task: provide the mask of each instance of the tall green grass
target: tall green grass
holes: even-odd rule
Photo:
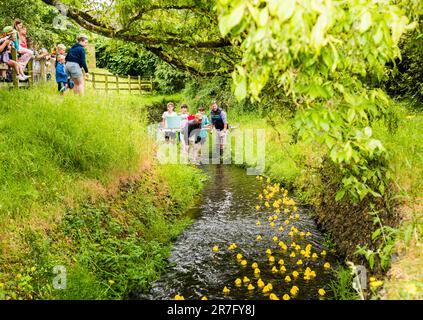
[[[61,201],[66,189],[73,180],[81,177],[97,179],[105,183],[111,170],[129,171],[135,168],[142,152],[146,152],[144,141],[144,119],[131,115],[130,108],[134,106],[134,101],[128,97],[121,99],[117,97],[110,99],[103,97],[87,96],[83,99],[78,97],[68,96],[63,99],[51,92],[45,87],[30,90],[0,92],[0,185],[0,219],[5,216],[13,216],[17,214],[27,214],[34,202],[46,203]]]
[[[183,214],[202,186],[203,175],[195,168],[181,165],[158,166],[152,155],[154,149],[147,133],[148,106],[179,97],[152,96],[106,95],[89,90],[83,98],[69,94],[62,98],[54,90],[52,86],[47,85],[29,90],[0,91],[0,253],[0,299],[97,299],[126,297],[131,290],[146,290],[152,281],[164,270],[171,243],[191,220]],[[67,290],[55,290],[52,285],[52,267],[63,264],[68,270]]]

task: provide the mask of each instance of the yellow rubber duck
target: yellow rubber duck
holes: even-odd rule
[[[277,270],[276,266],[273,266],[272,270],[270,270],[274,273],[277,273],[278,272],[278,268]]]
[[[259,288],[263,288],[265,285],[265,283],[261,280],[263,279],[258,279],[257,284],[257,285]]]
[[[280,268],[280,272],[282,273],[286,272],[286,267],[285,266],[281,266]]]
[[[289,276],[287,276],[284,278],[285,282],[291,282],[291,277]]]
[[[290,296],[288,294],[284,294],[283,296],[283,300],[290,300]]]
[[[258,267],[258,263],[257,262],[253,262],[251,266],[253,269],[259,268]]]
[[[294,296],[298,294],[299,290],[300,289],[296,286],[293,286],[290,290],[291,295]]]
[[[218,252],[219,251],[219,247],[218,246],[214,246],[212,250],[215,252]]]
[[[244,276],[243,281],[244,284],[246,284],[250,282],[250,279],[246,276]]]
[[[326,293],[326,291],[322,288],[321,287],[318,291],[318,293],[320,296],[324,296]]]
[[[237,260],[242,260],[243,257],[242,254],[238,253],[236,256]]]
[[[268,255],[271,255],[272,253],[271,249],[267,248],[269,249],[266,249],[265,253]]]
[[[250,283],[247,288],[249,291],[250,289],[250,291],[255,289],[255,287]]]
[[[330,269],[330,267],[331,267],[329,262],[325,262],[327,263],[324,263],[324,268],[326,269]]]
[[[242,284],[242,280],[239,278],[238,277],[235,281],[235,285],[238,286],[240,286]]]
[[[174,298],[174,300],[185,300],[183,296],[181,295],[176,294]]]
[[[272,290],[266,285],[265,285],[262,290],[263,293],[268,293]]]
[[[223,293],[225,294],[229,294],[230,293],[230,289],[225,286],[223,289]]]
[[[260,235],[259,234],[256,238],[256,240],[261,241],[262,240],[262,236]]]
[[[270,300],[279,300],[279,298],[275,295],[277,294],[271,293],[269,297]]]

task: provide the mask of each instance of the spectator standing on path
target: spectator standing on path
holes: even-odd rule
[[[88,67],[86,61],[86,55],[85,48],[88,44],[88,37],[84,35],[80,35],[77,39],[77,43],[72,46],[66,56],[66,62],[65,71],[71,78],[74,82],[75,86],[74,85],[75,94],[83,95],[85,90],[85,86],[84,77],[82,71],[83,68],[88,78],[89,74]]]
[[[61,96],[63,96],[65,91],[66,91],[66,86],[68,78],[68,76],[65,71],[65,65],[64,67],[65,60],[65,56],[61,55],[60,54],[57,58],[56,73],[56,81],[58,85],[58,90]]]

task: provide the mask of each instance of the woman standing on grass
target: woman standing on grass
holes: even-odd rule
[[[65,69],[67,74],[71,77],[75,84],[74,89],[76,94],[84,95],[85,86],[84,79],[82,71],[83,68],[85,72],[87,77],[89,76],[88,69],[86,61],[86,55],[85,48],[88,44],[88,36],[82,35],[77,38],[78,42],[74,45],[71,48],[66,56],[66,64]]]

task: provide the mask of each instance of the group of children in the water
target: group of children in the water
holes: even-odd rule
[[[185,154],[188,155],[190,146],[193,148],[193,162],[198,162],[199,151],[206,141],[208,135],[208,131],[215,131],[216,137],[216,146],[222,155],[225,146],[228,129],[228,124],[226,112],[214,101],[211,105],[210,120],[207,115],[205,107],[199,107],[195,115],[189,115],[187,104],[182,104],[179,114],[175,111],[175,105],[171,101],[167,105],[167,109],[162,116],[162,127],[165,132],[165,141],[174,143],[175,141],[180,142]]]

